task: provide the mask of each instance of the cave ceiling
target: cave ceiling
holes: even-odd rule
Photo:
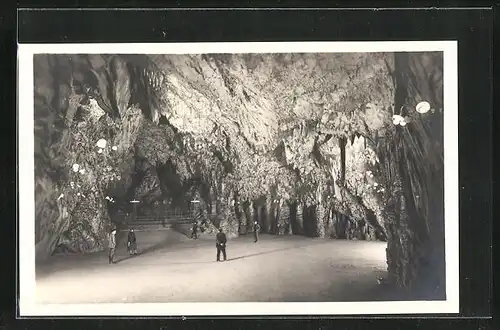
[[[212,172],[204,176],[216,176],[218,171],[224,173],[240,172],[250,176],[258,167],[263,177],[284,166],[309,172],[326,160],[337,160],[339,152],[337,138],[346,137],[353,143],[356,136],[374,137],[383,134],[391,120],[394,98],[394,85],[392,80],[393,54],[383,53],[329,54],[305,53],[301,54],[244,54],[146,55],[40,55],[36,60],[36,100],[51,107],[43,122],[54,127],[75,126],[80,129],[88,119],[78,115],[78,106],[70,106],[71,102],[85,103],[85,98],[91,98],[94,118],[100,122],[109,121],[111,126],[126,122],[130,116],[129,106],[135,105],[147,120],[142,120],[135,139],[125,135],[126,143],[136,146],[131,153],[143,161],[133,161],[137,172],[148,172],[140,166],[164,166],[168,161],[175,159],[173,167],[181,181],[202,174],[196,160],[206,163],[202,166]],[[148,183],[140,182],[144,195],[148,190],[159,192],[161,184]],[[131,186],[133,178],[121,185],[113,183],[110,189],[116,194]],[[46,147],[56,143],[44,136],[40,143]],[[130,168],[122,165],[119,171],[126,178]],[[107,138],[117,135],[111,127]],[[45,107],[40,107],[36,110],[42,115]],[[49,147],[47,152],[54,154],[54,148]],[[47,148],[39,147],[40,154]]]

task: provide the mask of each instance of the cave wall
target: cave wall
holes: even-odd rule
[[[414,109],[417,103],[424,101],[430,102],[432,108],[430,112],[421,115],[413,113],[415,117],[406,129],[396,127],[393,138],[380,149],[379,153],[384,159],[387,187],[390,192],[385,203],[385,226],[388,238],[387,260],[390,279],[400,287],[415,291],[430,290],[435,294],[444,298],[445,287],[444,278],[444,203],[443,189],[444,185],[443,164],[442,123],[443,103],[443,62],[442,53],[417,53],[413,54],[397,53],[395,59],[396,108],[407,106]]]
[[[263,232],[352,239],[388,239],[388,268],[392,278],[401,286],[411,287],[432,252],[422,252],[422,246],[444,246],[439,240],[442,236],[442,188],[424,189],[424,185],[442,178],[442,155],[425,152],[430,164],[422,164],[410,145],[417,143],[417,150],[436,150],[434,142],[442,140],[442,125],[439,121],[442,104],[442,65],[438,55],[420,54],[296,54],[289,55],[257,54],[251,64],[246,57],[210,54],[177,56],[157,55],[36,55],[35,60],[35,134],[37,259],[49,254],[61,242],[80,252],[99,250],[105,246],[105,230],[111,225],[104,197],[110,194],[120,199],[119,191],[133,190],[133,196],[149,204],[168,197],[170,191],[187,198],[198,179],[211,190],[199,195],[207,209],[207,217],[231,236],[237,236],[244,222],[247,233],[258,220]],[[365,136],[380,159],[369,167],[376,176],[356,185],[371,184],[374,179],[387,190],[367,192],[368,198],[353,189],[350,174],[360,170],[349,163],[360,151],[349,152]],[[403,131],[394,128],[391,122],[392,111],[406,104],[413,106],[421,100],[428,100],[437,110],[431,115],[419,117]],[[110,145],[117,145],[117,152],[101,157],[94,146],[98,138],[105,138]],[[88,170],[85,175],[72,174],[71,165],[80,163]],[[317,74],[328,71],[331,84],[318,83]],[[78,196],[70,184],[78,179],[83,190]],[[235,205],[242,204],[242,213],[235,212]],[[417,202],[414,197],[417,189],[421,197]],[[402,149],[405,156],[397,158]]]
[[[126,107],[130,94],[127,89],[129,77],[123,69],[124,63],[118,59],[106,59],[96,55],[82,56],[41,54],[34,56],[35,82],[34,117],[35,131],[35,190],[36,260],[41,261],[51,254],[58,245],[65,244],[67,249],[76,252],[89,252],[101,250],[106,244],[106,232],[111,225],[106,197],[115,184],[120,185],[122,173],[126,173],[132,165],[130,153],[142,119],[142,112],[135,107]],[[99,139],[106,139],[108,145],[100,151],[96,144]],[[105,87],[103,75],[110,75],[115,78]],[[109,98],[109,94],[113,95],[112,103]],[[122,183],[126,185],[126,179]]]

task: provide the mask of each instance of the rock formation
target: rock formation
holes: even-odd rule
[[[412,289],[422,281],[443,287],[442,279],[430,278],[428,269],[442,259],[443,248],[442,55],[438,53],[413,54],[403,53],[340,54],[263,54],[241,55],[218,54],[170,55],[35,55],[36,258],[41,261],[62,244],[77,252],[95,251],[104,248],[106,231],[111,225],[110,213],[127,206],[131,197],[140,200],[143,205],[169,204],[187,210],[194,195],[202,201],[199,212],[210,222],[210,228],[222,227],[230,237],[251,232],[254,219],[260,222],[262,231],[275,234],[295,234],[319,237],[388,240],[387,257],[390,279],[401,287]],[[425,114],[416,113],[415,106],[422,101],[429,102],[433,110]],[[409,123],[404,126],[394,125],[392,118],[394,114],[404,116]]]

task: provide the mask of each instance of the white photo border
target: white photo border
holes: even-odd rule
[[[18,119],[19,219],[17,224],[18,234],[18,280],[19,303],[18,308],[20,317],[46,316],[231,316],[272,315],[337,315],[382,314],[386,315],[403,314],[459,314],[459,184],[458,161],[458,72],[457,41],[380,41],[376,42],[242,42],[220,43],[149,43],[55,44],[18,44]],[[35,271],[34,170],[34,87],[33,54],[172,54],[235,53],[336,53],[359,52],[426,52],[443,51],[444,128],[445,234],[446,282],[446,300],[438,301],[345,302],[293,303],[158,303],[136,304],[131,303],[97,304],[37,304],[35,299],[36,289]]]

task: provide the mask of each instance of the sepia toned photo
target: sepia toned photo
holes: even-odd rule
[[[19,45],[19,268],[20,312],[30,315],[334,315],[458,312],[458,222],[457,75],[455,42],[407,42],[305,43],[270,43],[27,45]]]

